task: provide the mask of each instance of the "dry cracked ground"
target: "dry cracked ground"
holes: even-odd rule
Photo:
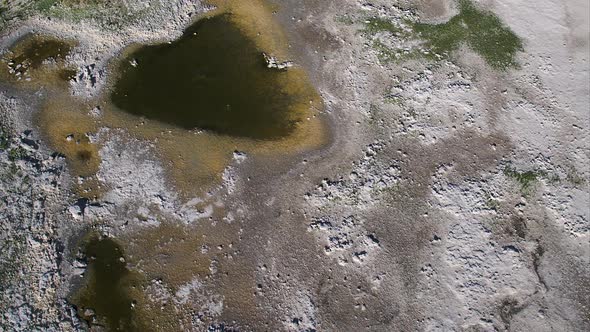
[[[589,2],[581,0],[0,0],[0,331],[590,331],[590,152]],[[232,108],[253,102],[253,109],[272,113],[236,115]],[[216,80],[222,82],[204,95],[191,91]],[[220,112],[194,116],[214,104],[223,105]],[[116,101],[141,92],[141,99],[122,105]],[[277,125],[281,137],[261,137]],[[161,77],[142,74],[162,67]],[[177,120],[173,109],[191,115]],[[187,55],[177,50],[194,45]],[[204,66],[194,73],[194,61]]]

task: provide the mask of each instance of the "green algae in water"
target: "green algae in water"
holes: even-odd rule
[[[259,139],[272,139],[286,136],[293,132],[300,117],[292,111],[292,106],[301,102],[301,97],[286,89],[284,82],[288,72],[267,68],[262,53],[256,46],[230,19],[229,13],[200,20],[186,30],[180,39],[171,43],[142,47],[122,62],[119,80],[115,84],[111,97],[115,106],[129,113],[188,129],[199,128],[226,135]]]
[[[14,52],[15,56],[10,60],[15,64],[11,65],[15,67],[19,65],[29,67],[36,69],[42,65],[44,61],[51,59],[58,60],[63,60],[71,52],[72,46],[70,43],[49,37],[43,37],[34,35],[27,38],[18,44]]]
[[[133,331],[140,330],[134,317],[133,301],[128,290],[135,286],[133,275],[127,268],[121,247],[112,239],[93,236],[85,243],[84,253],[88,260],[86,283],[79,291],[73,302],[79,307],[79,314],[93,325],[104,325],[111,331]],[[85,313],[89,309],[93,310],[97,316],[95,320]]]
[[[10,51],[2,57],[2,61],[6,63],[9,69],[9,73],[19,80],[25,78],[30,79],[31,72],[42,68],[46,61],[53,61],[59,65],[61,65],[71,51],[73,46],[73,42],[61,40],[48,36],[44,36],[29,34],[12,47]],[[63,76],[58,75],[60,80],[66,80]]]
[[[58,77],[63,81],[69,81],[75,79],[77,74],[77,70],[72,68],[66,68],[59,70],[58,75]]]

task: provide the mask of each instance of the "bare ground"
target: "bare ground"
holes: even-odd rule
[[[157,151],[157,142],[135,137],[124,130],[102,128],[91,136],[98,146],[101,165],[95,177],[103,184],[103,194],[83,209],[65,189],[41,188],[52,208],[41,217],[52,230],[47,237],[65,242],[64,248],[30,242],[26,256],[38,263],[54,264],[42,271],[21,269],[25,284],[2,282],[18,293],[50,299],[23,302],[54,313],[27,320],[20,303],[4,297],[0,327],[8,330],[73,329],[85,325],[68,314],[67,296],[82,269],[75,257],[77,234],[90,226],[125,243],[130,268],[146,276],[138,306],[154,330],[333,331],[579,331],[589,329],[590,212],[588,135],[590,94],[589,81],[588,4],[582,1],[524,3],[512,0],[478,2],[478,6],[492,11],[523,40],[525,50],[517,56],[521,67],[498,73],[466,46],[449,59],[433,62],[419,58],[397,63],[383,63],[363,32],[363,20],[376,14],[400,23],[409,18],[442,23],[456,12],[451,1],[390,2],[275,0],[275,16],[286,31],[294,62],[308,71],[326,106],[321,115],[331,139],[322,149],[284,155],[234,152],[219,182],[187,200],[169,179],[169,165]],[[89,97],[99,94],[108,77],[106,62],[129,43],[175,38],[190,19],[180,15],[165,27],[164,19],[109,34],[91,22],[72,31],[64,21],[34,17],[12,30],[2,39],[3,48],[30,27],[82,40],[82,47],[69,61],[89,73],[70,85],[72,94]],[[8,123],[19,132],[33,126],[30,121],[30,98],[8,89],[1,95],[3,111],[11,109]],[[2,218],[24,220],[25,208],[15,204]],[[48,288],[28,287],[40,274],[55,278]],[[183,0],[172,13],[204,9],[200,4]],[[2,182],[3,198],[27,197],[28,193],[9,193],[12,184]],[[26,160],[18,163],[34,178],[42,178]],[[517,175],[528,172],[535,175],[526,184]],[[57,252],[66,252],[59,264],[53,262]],[[12,234],[14,222],[9,222],[6,234]],[[391,103],[387,96],[394,94],[399,102]],[[8,149],[0,161],[8,163]]]

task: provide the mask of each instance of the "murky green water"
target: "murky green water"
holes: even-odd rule
[[[289,113],[289,108],[299,98],[278,83],[286,72],[267,68],[261,51],[230,20],[228,14],[200,20],[186,30],[183,36],[176,42],[144,47],[131,54],[121,65],[121,75],[114,87],[111,98],[116,106],[127,112],[188,129],[200,128],[227,135],[263,139],[271,139],[291,134],[298,119]]]
[[[17,44],[17,47],[13,51],[12,55],[8,57],[9,67],[16,72],[22,73],[24,74],[28,68],[36,69],[40,67],[44,61],[52,59],[56,61],[63,60],[71,51],[72,47],[71,43],[45,36],[30,35]]]
[[[98,239],[95,235],[85,244],[84,253],[88,260],[88,266],[85,284],[74,298],[74,303],[78,306],[80,316],[85,319],[92,325],[99,325],[106,326],[109,331],[134,331],[139,329],[134,319],[133,300],[129,294],[130,288],[135,286],[133,278],[126,265],[121,247],[114,240],[107,238]]]

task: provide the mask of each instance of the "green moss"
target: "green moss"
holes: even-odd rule
[[[363,21],[364,28],[359,31],[372,40],[370,46],[376,51],[379,62],[384,64],[389,63],[398,63],[417,58],[430,57],[432,55],[417,49],[411,49],[393,48],[384,43],[381,38],[386,38],[386,36],[375,36],[379,33],[385,33],[391,37],[396,37],[402,39],[414,38],[415,34],[411,31],[405,30],[400,26],[387,19],[374,16]],[[412,24],[411,22],[407,21],[408,26]]]
[[[374,35],[380,32],[388,32],[394,35],[400,35],[403,31],[402,29],[394,24],[390,21],[383,18],[377,17],[372,17],[367,19],[364,23],[365,27],[362,31],[363,32],[370,35]]]
[[[432,54],[426,54],[416,49],[411,50],[399,49],[395,49],[388,46],[379,40],[375,39],[372,44],[372,48],[377,51],[377,55],[379,62],[384,64],[389,63],[398,63],[409,60],[419,58],[430,58]]]
[[[468,0],[459,0],[460,13],[444,24],[431,24],[417,23],[413,24],[413,29],[423,38],[427,41],[427,45],[433,52],[445,56],[456,50],[462,45],[466,45],[482,56],[491,67],[502,70],[511,67],[516,67],[517,63],[515,58],[517,53],[523,50],[522,41],[510,29],[503,24],[499,18],[492,13],[480,10]]]
[[[516,54],[524,49],[521,40],[492,13],[478,9],[470,0],[458,0],[460,13],[444,24],[430,24],[405,21],[403,25],[411,26],[410,30],[401,28],[402,26],[385,18],[374,16],[366,19],[360,32],[372,39],[370,45],[376,51],[380,62],[385,63],[406,61],[416,58],[427,58],[435,60],[441,57],[446,57],[464,45],[472,49],[483,57],[491,67],[501,70],[517,66]],[[407,40],[422,37],[426,42],[427,51],[416,49],[399,49],[388,46],[383,40],[388,33],[391,37],[395,37]],[[349,18],[340,18],[349,25],[355,22]],[[380,33],[386,33],[384,35],[375,36]]]
[[[63,19],[68,19],[77,22],[83,19],[94,19],[101,20],[106,23],[118,23],[117,27],[112,27],[114,30],[120,28],[121,23],[129,20],[124,2],[119,0],[35,0],[18,3],[11,0],[0,0],[0,29],[4,28],[11,19],[18,18],[25,19],[30,16],[40,13],[45,16],[55,17]],[[105,27],[109,27],[109,25],[105,23]]]
[[[7,292],[14,282],[19,279],[18,274],[18,269],[21,263],[21,259],[25,257],[27,245],[26,237],[21,234],[14,234],[9,238],[3,239],[0,243],[0,292]]]
[[[8,155],[9,160],[13,161],[16,160],[21,159],[27,156],[27,151],[23,148],[19,146],[9,150]]]
[[[133,15],[130,15],[124,1],[118,0],[34,0],[25,9],[19,10],[19,14],[24,16],[33,15],[36,13],[40,13],[44,15],[74,22],[80,22],[84,20],[94,20],[100,23],[104,29],[113,30],[117,30],[121,29],[123,25],[129,24],[137,18]]]
[[[586,181],[582,176],[580,176],[576,169],[572,167],[570,167],[568,171],[566,176],[566,180],[571,184],[575,186],[585,185]]]
[[[398,105],[400,106],[404,104],[403,96],[402,98],[400,95],[394,94],[388,94],[384,96],[384,102],[388,104],[394,105]]]
[[[538,181],[539,177],[543,177],[546,176],[546,172],[540,171],[533,171],[519,172],[513,169],[508,165],[504,170],[504,174],[509,177],[514,179],[520,184],[522,193],[525,194],[529,193],[532,185]]]
[[[493,199],[489,198],[491,199],[486,200],[486,206],[488,209],[497,211],[500,207],[500,202],[497,200]]]
[[[2,18],[7,14],[8,10],[8,9],[6,1],[2,1],[1,3],[0,1],[0,18]]]
[[[35,10],[42,12],[48,12],[58,6],[62,7],[62,9],[94,9],[110,7],[121,7],[123,1],[95,0],[36,0],[35,3]]]
[[[374,48],[377,52],[377,56],[380,62],[382,63],[386,63],[394,61],[398,59],[397,53],[398,54],[397,50],[395,50],[389,47],[383,43],[379,40],[374,40],[372,44],[373,50]]]
[[[6,1],[2,0],[0,0],[0,31],[5,27],[8,20],[9,20],[8,14],[8,6]]]
[[[487,209],[496,211],[499,210],[500,206],[501,206],[500,201],[494,198],[490,193],[486,192],[485,193],[485,205]]]
[[[0,151],[4,151],[8,149],[10,146],[10,137],[7,132],[8,131],[4,130],[0,125]]]
[[[59,1],[60,0],[40,0],[35,2],[35,9],[40,12],[45,13],[49,12]]]

